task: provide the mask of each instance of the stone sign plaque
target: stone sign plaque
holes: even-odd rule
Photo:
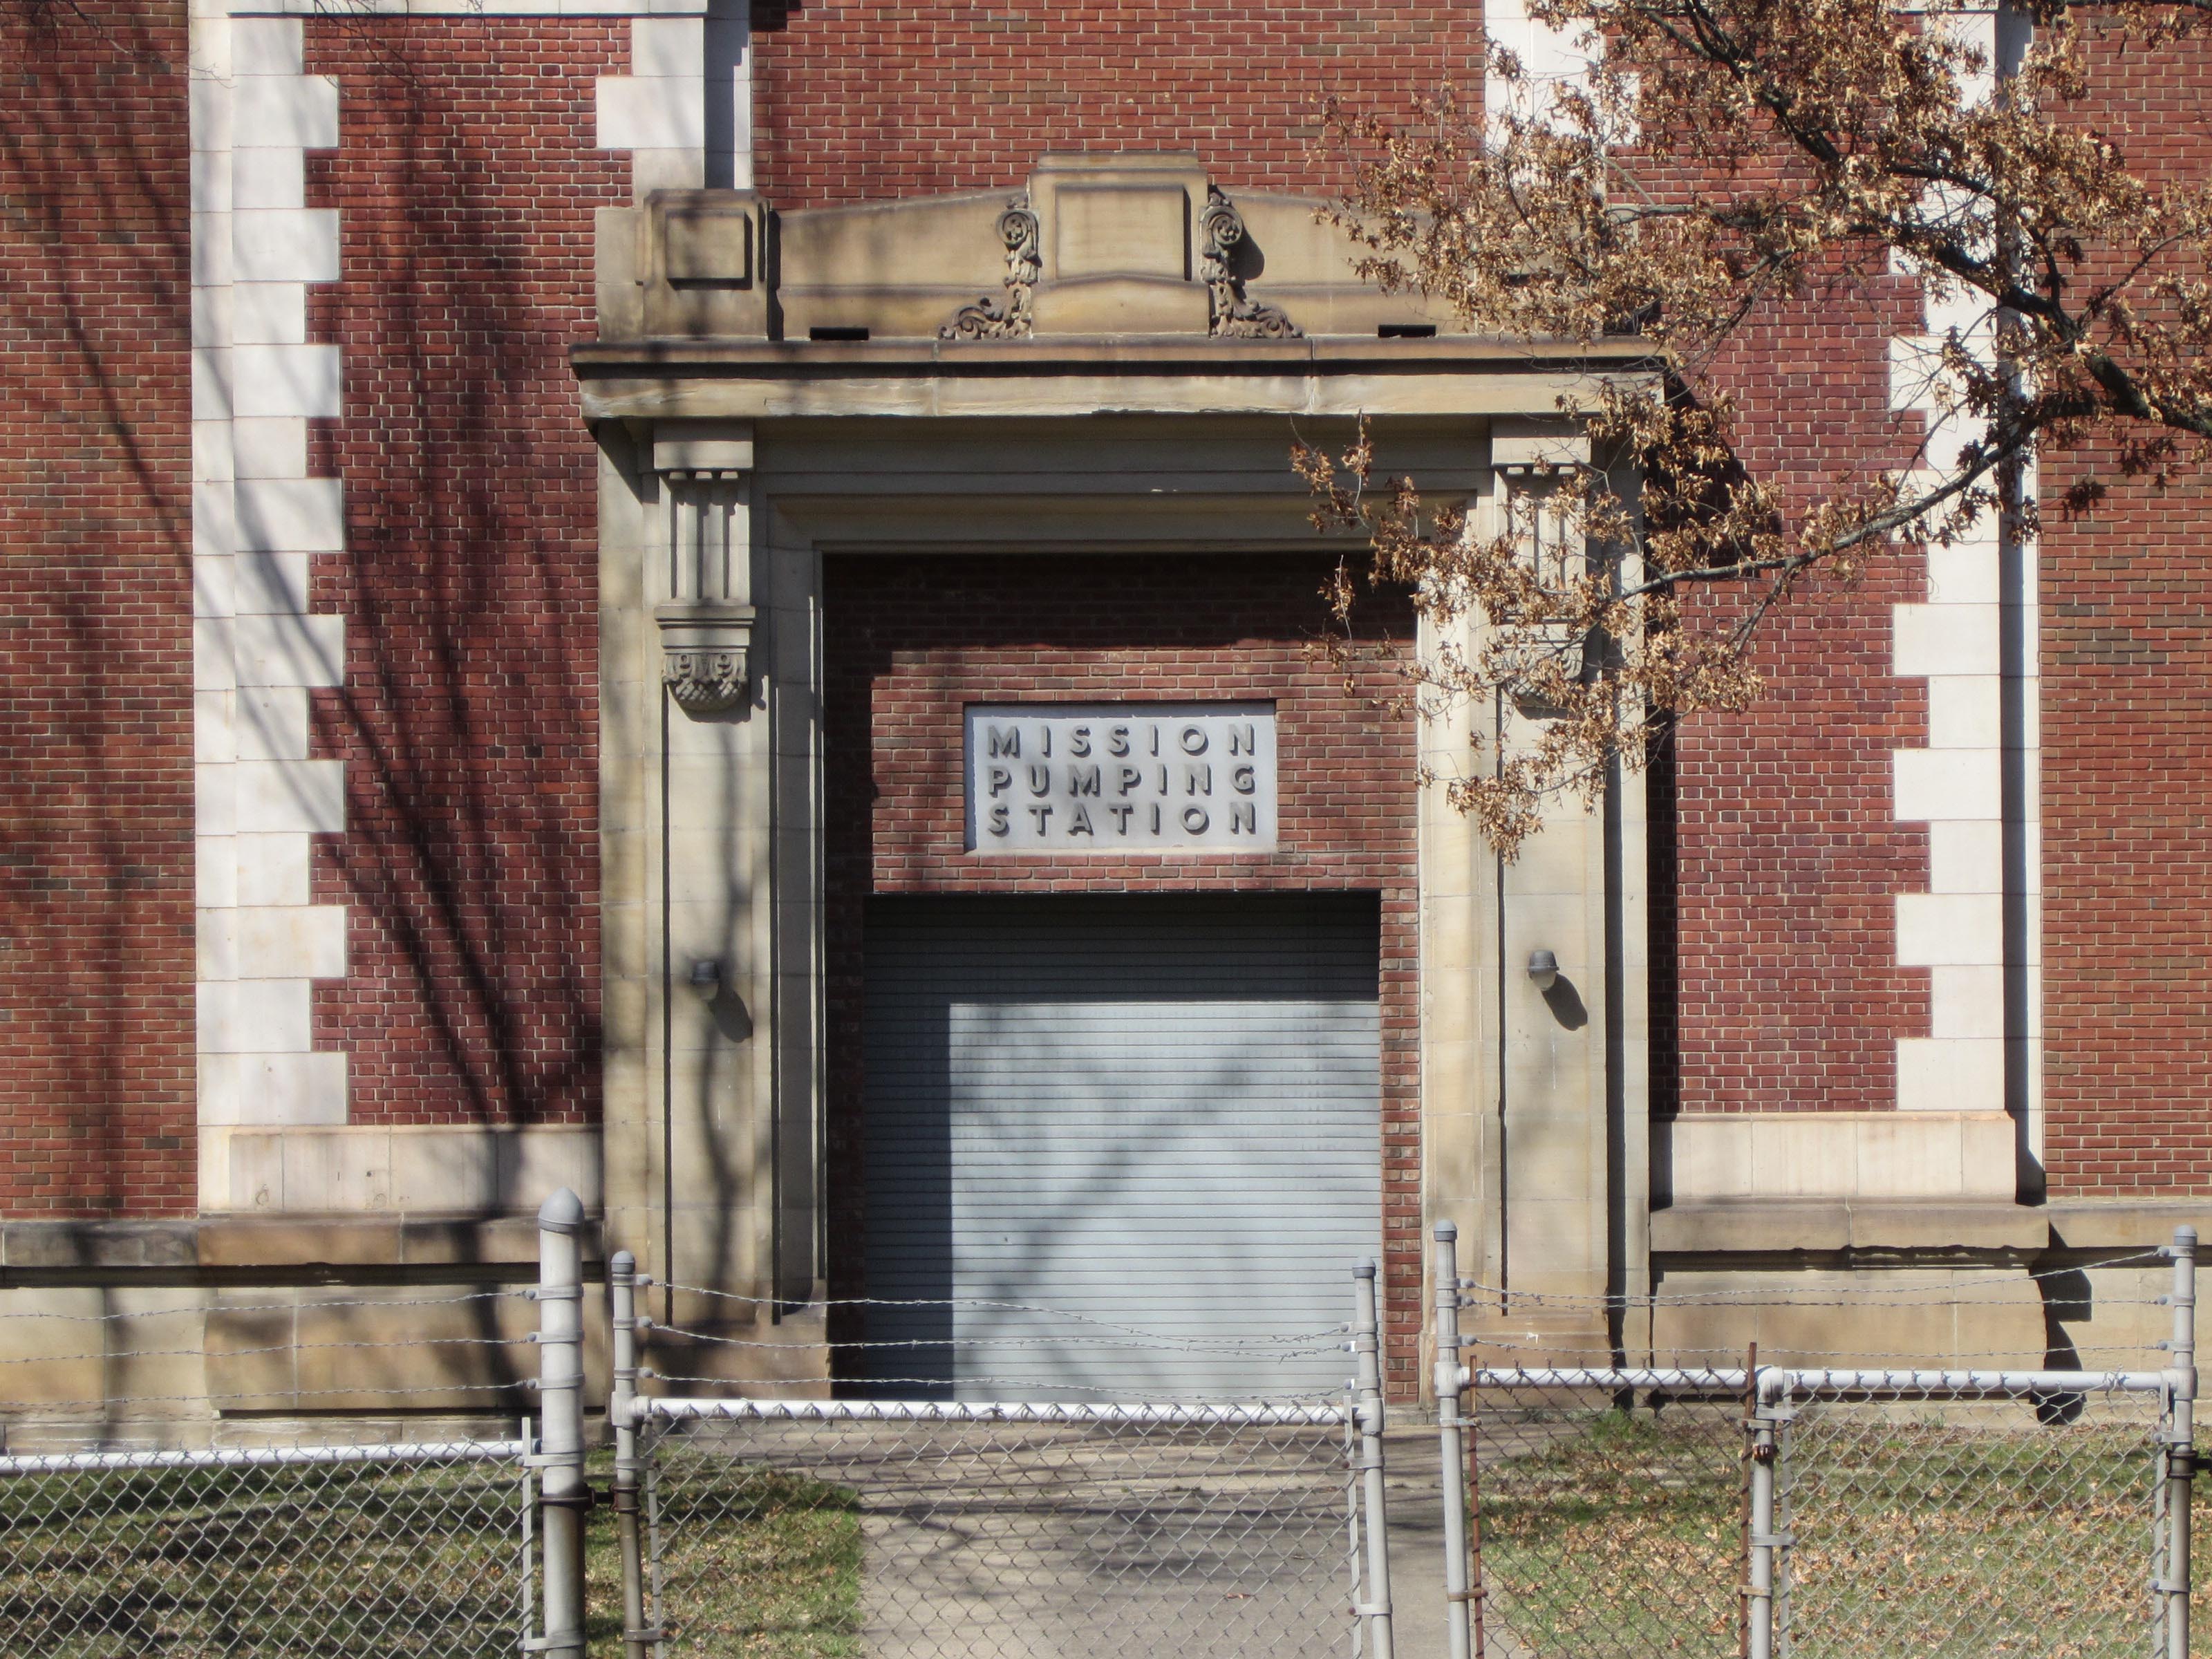
[[[965,710],[967,846],[979,854],[1109,854],[1177,849],[1232,852],[1273,850],[1277,836],[1276,713],[1273,704],[971,705]]]

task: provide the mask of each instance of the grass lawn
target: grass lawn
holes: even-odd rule
[[[398,1471],[368,1467],[58,1474],[0,1480],[0,1655],[29,1659],[514,1659],[526,1595],[539,1593],[524,1577],[518,1484],[511,1465],[475,1464]],[[679,1453],[668,1461],[671,1495],[714,1519],[669,1529],[666,1567],[686,1650],[769,1659],[848,1659],[859,1655],[860,1516],[852,1492]],[[622,1655],[621,1573],[614,1512],[604,1503],[589,1510],[586,1532],[587,1638],[592,1659]],[[592,1484],[604,1491],[612,1455],[592,1457]]]
[[[2150,1649],[2153,1461],[2142,1419],[2040,1427],[2019,1412],[1996,1424],[1830,1407],[1806,1413],[1793,1429],[1784,1529],[1796,1536],[1788,1566],[1791,1659],[1887,1659],[1893,1654],[1971,1659],[2008,1654],[2058,1659],[2140,1654]],[[1688,1401],[1657,1413],[1598,1409],[1486,1418],[1480,1516],[1491,1654],[1516,1659],[1691,1654],[1724,1659],[1737,1653],[1742,1488],[1735,1407]],[[2198,1583],[2212,1562],[2199,1549]]]
[[[0,1650],[13,1659],[205,1659],[264,1655],[280,1659],[512,1659],[525,1589],[519,1483],[512,1465],[466,1464],[393,1470],[364,1466],[64,1474],[0,1478]]]
[[[860,1594],[864,1552],[859,1498],[852,1490],[742,1463],[721,1455],[669,1447],[661,1455],[659,1479],[662,1517],[662,1566],[672,1652],[733,1656],[737,1659],[858,1659],[862,1652]],[[613,1516],[605,1508],[595,1510],[588,1537],[592,1654],[619,1652],[620,1583]]]
[[[1680,1416],[1612,1411],[1506,1423],[1486,1419],[1479,1507],[1486,1628],[1492,1654],[1589,1656],[1619,1654],[1735,1654],[1741,1470],[1735,1454],[1734,1410],[1699,1407],[1683,1407]]]

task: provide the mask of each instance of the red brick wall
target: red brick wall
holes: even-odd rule
[[[2041,472],[2046,503],[2087,476],[2112,483],[2109,499],[2085,520],[2045,519],[2040,555],[2045,1160],[2051,1194],[2115,1197],[2212,1193],[2212,488],[2201,468],[2164,493],[2120,481],[2109,448],[2053,459]],[[2200,41],[2171,54],[2099,53],[2097,126],[2136,167],[2162,180],[2212,178],[2212,138],[2197,106],[2212,76],[2212,43]]]
[[[195,1202],[188,200],[185,6],[157,3],[0,9],[0,739],[9,782],[0,791],[0,1215],[160,1215],[189,1211]]]
[[[1672,746],[1677,960],[1660,964],[1656,1018],[1674,1010],[1675,1030],[1657,1034],[1655,1098],[1686,1112],[1884,1109],[1895,1105],[1895,1039],[1928,1035],[1928,972],[1897,967],[1893,896],[1928,887],[1926,827],[1892,820],[1891,751],[1926,744],[1926,682],[1893,678],[1891,605],[1924,599],[1924,556],[1899,548],[1880,556],[1854,586],[1817,581],[1768,617],[1758,659],[1769,691],[1747,714],[1685,721]],[[1747,338],[1724,375],[1741,398],[1746,465],[1801,497],[1829,487],[1839,470],[1897,465],[1912,437],[1911,422],[1888,413],[1887,336],[1917,325],[1917,304],[1907,283],[1892,281],[1869,292],[1791,308]]]
[[[2157,498],[2130,487],[2086,521],[2047,525],[2043,541],[2042,674],[2046,1169],[2053,1195],[2212,1193],[2212,574],[2205,565],[2212,491],[2201,482]],[[2084,457],[2045,473],[2054,493],[2071,474],[2110,459]]]
[[[825,580],[830,1054],[833,1236],[851,1246],[831,1269],[849,1294],[858,1279],[861,993],[863,907],[869,893],[1368,890],[1380,894],[1382,1066],[1385,1220],[1395,1375],[1410,1389],[1420,1277],[1413,743],[1410,720],[1382,706],[1401,685],[1387,661],[1364,665],[1354,696],[1307,647],[1325,625],[1322,560],[1122,557],[833,558]],[[979,858],[964,851],[963,708],[972,702],[1274,701],[1278,713],[1279,835],[1273,854]],[[1399,599],[1367,606],[1361,625],[1374,640],[1408,638],[1410,609]]]
[[[591,210],[627,200],[627,159],[593,150],[592,77],[628,67],[621,20],[309,20],[309,70],[341,79],[343,149],[309,158],[310,202],[343,210],[345,282],[313,295],[313,337],[346,346],[347,416],[319,430],[314,467],[346,480],[349,550],[317,566],[315,605],[348,617],[349,685],[318,697],[318,752],[349,762],[350,833],[319,845],[317,898],[351,906],[351,976],[317,992],[317,1045],[349,1050],[356,1119],[588,1118],[598,1098],[594,464],[562,350],[592,332]],[[0,356],[11,395],[0,408],[0,711],[16,787],[0,805],[0,1205],[11,1213],[173,1212],[193,1203],[185,141],[181,6],[0,10]],[[2212,1045],[2204,1041],[2207,658],[2195,530],[2207,502],[2196,492],[2132,495],[2045,539],[2044,695],[2049,1145],[2054,1191],[2212,1190]],[[1310,190],[1322,178],[1305,148],[1324,94],[1394,109],[1420,82],[1478,73],[1476,6],[1017,9],[871,3],[758,9],[756,172],[773,200],[795,205],[1013,184],[1047,148],[1196,148],[1231,187]],[[1924,740],[1922,687],[1889,677],[1889,604],[1921,598],[1918,556],[1899,552],[1852,592],[1802,599],[1768,634],[1769,700],[1747,717],[1692,722],[1673,750],[1680,954],[1659,970],[1676,1013],[1657,1096],[1690,1111],[1884,1107],[1893,1098],[1893,1040],[1926,1030],[1925,974],[1893,966],[1893,895],[1925,887],[1924,831],[1890,820],[1888,754]],[[1839,466],[1885,464],[1886,337],[1916,319],[1903,283],[1787,316],[1738,365],[1755,465],[1814,486]],[[1356,841],[1352,808],[1262,866],[1130,868],[1127,883],[1380,885],[1390,973],[1411,974],[1409,864]],[[1197,653],[1218,696],[1221,615],[1158,599],[1196,574],[1165,568],[1112,617],[1158,642],[1128,659],[1068,633],[1031,648],[1113,665],[1135,696],[1176,696],[1177,652]],[[2166,166],[2201,170],[2209,158],[2173,114],[2180,78],[2163,63],[2106,66],[2113,131]],[[1291,644],[1312,627],[1311,584],[1299,573],[1245,619],[1236,672],[1336,695]],[[922,609],[903,623],[983,683],[1014,669],[1012,648],[953,611]],[[956,822],[872,880],[962,884]],[[921,565],[838,576],[842,613],[862,621]],[[1411,1048],[1395,1052],[1392,1133],[1411,1159]],[[1370,785],[1389,771],[1372,743],[1353,746]],[[900,773],[920,808],[945,780]]]
[[[320,430],[311,470],[344,479],[349,548],[314,569],[313,608],[345,616],[349,673],[344,691],[317,694],[317,753],[347,762],[349,833],[317,842],[316,900],[350,905],[349,979],[316,988],[316,1046],[349,1050],[353,1121],[579,1120],[599,1109],[596,460],[564,352],[593,333],[592,210],[629,202],[628,158],[594,151],[593,76],[628,70],[627,21],[442,18],[310,21],[307,68],[340,80],[342,149],[308,156],[308,201],[342,213],[343,283],[311,292],[311,337],[344,343],[344,416]]]
[[[756,179],[770,201],[787,208],[1014,185],[1043,150],[1196,149],[1224,187],[1315,192],[1318,174],[1309,149],[1322,101],[1330,94],[1398,113],[1414,94],[1449,80],[1480,84],[1480,7],[1466,0],[1212,6],[1133,0],[1111,4],[1033,6],[861,0],[834,5],[787,0],[754,6]]]

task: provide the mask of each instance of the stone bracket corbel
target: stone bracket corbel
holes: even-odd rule
[[[661,646],[664,684],[679,708],[696,719],[727,712],[744,702],[751,683],[750,654],[757,614],[750,600],[750,478],[754,457],[750,427],[739,422],[665,426],[653,435],[653,462],[666,505],[665,591],[672,596],[653,609]]]
[[[696,718],[725,712],[744,702],[750,683],[750,653],[756,618],[755,607],[741,603],[702,601],[664,604],[655,608],[655,620],[660,632],[664,682],[676,703],[688,714]]]

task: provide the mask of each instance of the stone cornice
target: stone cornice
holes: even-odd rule
[[[1379,339],[1356,336],[1270,338],[1168,336],[1081,339],[1022,339],[981,343],[928,337],[852,342],[671,337],[586,342],[571,347],[570,356],[580,374],[598,374],[611,367],[770,368],[848,374],[927,368],[951,374],[980,374],[1108,365],[1129,373],[1237,372],[1278,372],[1285,364],[1309,362],[1332,372],[1382,371],[1420,373],[1464,366],[1550,370],[1583,365],[1612,369],[1659,367],[1659,358],[1649,343],[1629,336],[1586,343],[1516,341],[1475,337]]]
[[[1101,413],[1255,413],[1366,415],[1559,415],[1559,399],[1589,394],[1601,380],[1657,374],[1660,362],[1646,343],[1632,339],[1556,345],[1462,337],[1382,340],[1354,337],[1248,338],[1144,337],[1083,340],[900,338],[866,342],[771,341],[735,338],[650,338],[583,343],[570,350],[590,420],[843,416],[1022,416]]]

